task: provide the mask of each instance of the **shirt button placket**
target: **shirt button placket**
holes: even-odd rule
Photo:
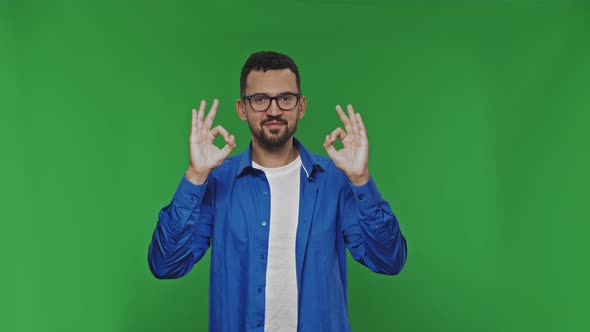
[[[269,197],[269,193],[267,189],[263,189],[260,193],[263,197],[265,200]],[[266,228],[268,225],[268,221],[263,219],[260,223],[261,227]],[[259,255],[260,262],[263,264],[265,257],[264,253],[261,252]],[[261,321],[256,321],[255,324],[256,327],[261,327],[263,326],[263,322]],[[263,293],[263,287],[258,287],[257,290],[258,293],[261,294]],[[263,231],[263,234],[266,234],[267,230]]]

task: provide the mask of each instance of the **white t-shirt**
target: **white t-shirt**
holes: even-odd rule
[[[298,300],[295,253],[295,242],[298,223],[300,184],[301,158],[297,157],[294,161],[287,165],[275,168],[266,168],[252,162],[253,167],[262,170],[265,174],[269,182],[271,197],[271,210],[269,236],[267,269],[266,274],[265,310],[265,332],[284,332],[291,331],[296,332],[297,328]]]

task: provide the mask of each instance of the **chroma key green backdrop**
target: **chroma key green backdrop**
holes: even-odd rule
[[[0,331],[203,331],[207,330],[209,254],[183,279],[161,281],[151,276],[147,264],[147,250],[159,209],[169,202],[188,162],[187,143],[191,110],[201,99],[221,101],[216,122],[235,134],[240,152],[249,144],[249,130],[235,115],[234,103],[239,94],[239,70],[250,53],[261,50],[276,50],[291,55],[301,69],[303,93],[308,97],[308,110],[296,134],[312,152],[323,153],[322,137],[340,124],[333,106],[350,102],[366,121],[370,142],[370,170],[385,198],[391,203],[409,243],[406,269],[396,277],[380,276],[349,260],[349,314],[354,331],[589,331],[588,242],[590,62],[590,3],[583,1],[300,0],[281,3],[274,1],[0,1]]]

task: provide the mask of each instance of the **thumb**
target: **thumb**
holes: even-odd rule
[[[235,141],[235,137],[232,135],[230,135],[228,140],[227,140],[225,145],[221,150],[223,154],[224,158],[230,155],[236,145]]]

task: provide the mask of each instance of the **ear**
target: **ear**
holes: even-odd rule
[[[242,99],[238,99],[237,101],[236,99],[236,110],[238,117],[244,121],[247,121],[247,116],[245,108],[245,105]]]
[[[304,114],[305,114],[306,106],[306,98],[305,96],[301,96],[299,101],[300,105],[299,109],[298,114],[297,113],[299,119],[303,118]]]

